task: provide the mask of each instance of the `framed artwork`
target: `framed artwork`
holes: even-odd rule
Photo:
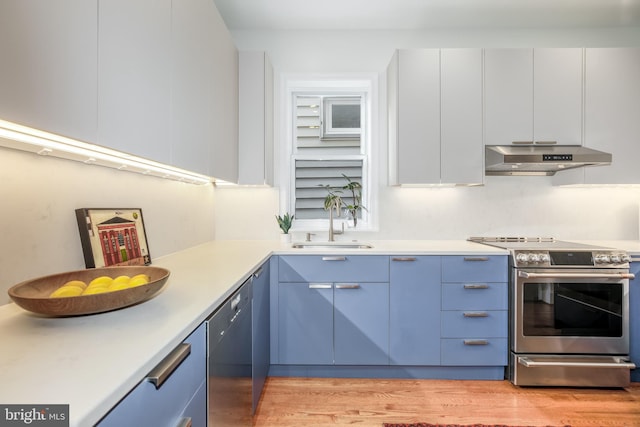
[[[75,210],[86,268],[94,268],[114,266],[149,265],[151,261],[141,209],[133,208],[114,209],[110,208],[83,208]]]

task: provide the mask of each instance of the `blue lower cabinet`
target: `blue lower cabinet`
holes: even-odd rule
[[[446,311],[442,312],[442,318],[441,336],[444,338],[467,338],[489,337],[506,338],[508,335],[508,312],[505,310],[501,311],[481,310],[474,311],[468,310],[466,311]]]
[[[416,257],[391,257],[390,262],[390,365],[440,365],[441,277],[441,258],[437,256],[418,256]]]
[[[630,351],[630,360],[637,365],[636,369],[631,371],[631,381],[636,382],[640,382],[640,261],[631,262],[630,271],[637,277],[629,282],[629,329]]]
[[[443,282],[466,282],[470,283],[485,282],[508,282],[508,257],[503,255],[495,256],[442,256],[442,278]]]
[[[508,361],[507,342],[507,338],[468,338],[466,339],[456,338],[441,339],[442,366],[506,366]]]
[[[270,306],[269,293],[270,263],[266,261],[258,270],[253,273],[252,292],[252,406],[252,413],[255,413],[268,374],[270,363]]]
[[[273,351],[271,371],[277,375],[312,376],[414,378],[503,379],[508,357],[508,271],[507,256],[441,256],[437,255],[407,256],[301,256],[281,256],[272,271],[272,296],[277,295],[271,318],[278,326],[271,329]]]
[[[339,365],[387,365],[389,361],[389,283],[335,283],[334,288],[334,364]]]
[[[192,427],[207,427],[206,378],[206,323],[200,326],[182,343],[190,346],[188,354],[169,375],[161,385],[156,386],[150,380],[145,379],[141,382],[97,424],[102,427],[107,426],[121,427],[126,426],[161,426],[174,427],[178,425],[184,420],[191,420]],[[187,348],[181,346],[175,350]]]
[[[279,283],[278,288],[278,351],[280,364],[295,364],[325,365],[333,363],[333,285],[329,283]]]

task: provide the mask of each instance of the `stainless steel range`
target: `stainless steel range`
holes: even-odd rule
[[[515,385],[538,386],[624,387],[630,384],[630,370],[636,366],[628,361],[629,345],[629,280],[635,276],[629,273],[630,258],[626,252],[615,249],[555,240],[551,238],[529,238],[507,237],[500,238],[472,237],[472,241],[506,249],[511,252],[510,261],[509,308],[510,312],[509,339],[510,343],[509,378]]]

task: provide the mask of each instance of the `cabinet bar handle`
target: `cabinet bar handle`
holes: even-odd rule
[[[258,278],[263,272],[263,268],[261,267],[253,273],[253,277],[256,278]]]
[[[512,145],[533,145],[534,143],[534,141],[512,141]]]
[[[332,288],[332,284],[330,283],[310,283],[308,287],[310,289],[330,289]]]
[[[192,418],[190,417],[185,417],[187,418],[182,418],[179,422],[176,427],[192,427]]]
[[[489,344],[488,340],[478,339],[472,339],[468,340],[463,340],[463,344],[466,345],[487,345]]]
[[[487,312],[465,312],[464,311],[463,316],[469,318],[474,318],[487,317],[489,316]]]
[[[178,346],[153,369],[147,376],[147,380],[154,384],[155,388],[159,389],[180,364],[183,361],[188,357],[191,351],[191,344],[183,343]]]
[[[489,257],[464,257],[464,261],[470,261],[474,262],[483,261],[488,261],[489,259]]]
[[[344,256],[323,256],[322,259],[324,261],[346,261],[346,257]]]
[[[416,257],[394,257],[390,260],[394,261],[403,262],[409,262],[416,261]]]
[[[341,284],[336,284],[336,289],[360,289],[360,285],[358,284],[340,283]]]
[[[489,287],[489,285],[485,284],[465,284],[464,287],[464,289],[488,289]]]
[[[535,144],[538,145],[556,145],[557,143],[557,141],[535,141]]]

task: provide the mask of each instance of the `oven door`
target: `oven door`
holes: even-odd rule
[[[512,333],[512,351],[516,353],[614,355],[627,355],[629,351],[628,291],[630,274],[626,269],[608,269],[604,270],[592,269],[516,269],[512,304],[513,312],[511,329]]]

